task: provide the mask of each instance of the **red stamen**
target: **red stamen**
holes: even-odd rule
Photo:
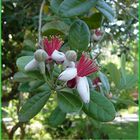
[[[63,42],[60,38],[56,36],[52,36],[50,41],[49,42],[48,38],[46,38],[43,40],[44,48],[48,55],[51,56],[54,51],[55,50],[59,50],[63,43]]]
[[[77,65],[77,75],[81,77],[86,76],[94,72],[98,71],[99,68],[98,67],[95,63],[96,62],[94,62],[90,59],[86,57],[83,55],[82,55]]]

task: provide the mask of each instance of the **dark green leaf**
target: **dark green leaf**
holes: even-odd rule
[[[65,0],[60,4],[59,8],[59,12],[61,16],[67,17],[71,17],[81,15],[89,11],[90,9],[91,8],[95,6],[96,5],[96,1],[98,0],[87,0],[89,1],[85,0]]]
[[[68,38],[68,42],[70,46],[70,48],[74,50],[78,50],[82,52],[84,50],[86,50],[90,41],[90,33],[89,29],[87,25],[84,21],[81,20],[77,20],[71,25]]]
[[[58,125],[62,124],[65,119],[66,115],[66,113],[65,113],[58,107],[55,108],[55,109],[51,114],[48,120],[50,125],[54,127],[58,126]]]
[[[86,105],[85,104],[83,109],[85,113],[91,117],[92,117],[97,120],[103,122],[112,121],[115,117],[115,109],[112,103],[104,96],[97,92],[93,91],[91,91],[91,96],[90,103]]]
[[[56,20],[55,21],[49,22],[45,24],[42,28],[42,31],[44,35],[49,35],[56,34],[60,33],[58,34],[66,34],[67,36],[69,28],[67,24],[62,21]]]
[[[51,8],[54,13],[58,14],[59,7],[60,5],[63,1],[64,0],[51,0],[50,4]]]
[[[29,82],[25,82],[27,83],[21,83],[18,88],[19,91],[24,92],[29,92],[30,90]]]
[[[35,52],[31,51],[22,50],[19,56],[33,56],[35,54],[33,53]]]
[[[44,81],[39,80],[35,80],[33,82],[32,80],[29,84],[30,88],[30,90],[35,90],[45,83]]]
[[[61,110],[67,113],[76,112],[80,111],[82,107],[82,103],[78,97],[73,94],[65,92],[61,92],[61,94],[59,91],[58,96],[58,104]]]
[[[19,113],[19,121],[22,122],[26,122],[33,118],[34,116],[38,114],[45,104],[49,98],[50,94],[49,94],[45,92],[41,93],[40,93],[33,96],[32,98],[28,99],[26,103],[24,104]]]
[[[97,5],[96,3],[96,8],[107,18],[112,22],[114,19],[114,12],[110,6],[103,0],[98,0]]]
[[[96,29],[100,27],[101,25],[102,18],[102,14],[100,13],[96,13],[92,15],[89,17],[85,17],[81,19],[84,20],[86,22],[90,29]]]
[[[18,72],[16,73],[15,73],[14,77],[14,81],[21,82],[26,82],[31,80],[33,79],[24,73],[22,72]]]
[[[28,39],[26,39],[25,41],[24,39],[23,45],[25,50],[34,51],[35,51],[35,44],[33,43],[34,42]]]
[[[38,92],[42,92],[46,91],[48,94],[50,92],[50,88],[48,87],[47,83],[44,83],[44,84],[38,87],[35,91]]]
[[[36,70],[34,71],[24,73],[30,77],[30,78],[35,79],[43,80],[43,76],[42,75],[39,71]]]

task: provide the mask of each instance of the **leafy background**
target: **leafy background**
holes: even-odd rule
[[[16,75],[17,81],[23,81],[23,79],[27,81],[27,83],[20,84],[13,80],[14,75],[19,69],[23,70],[24,63],[19,63],[17,69],[16,60],[21,56],[26,56],[28,57],[33,54],[37,47],[39,11],[42,1],[38,0],[37,2],[26,0],[22,1],[14,0],[11,1],[7,0],[3,0],[2,5],[2,71],[3,69],[2,76],[2,117],[3,139],[54,139],[58,138],[62,139],[66,138],[73,139],[86,139],[90,138],[99,139],[127,139],[125,138],[133,139],[137,139],[137,122],[119,123],[101,123],[98,121],[85,116],[83,113],[77,114],[78,113],[67,114],[61,111],[60,108],[65,110],[64,106],[60,104],[58,109],[56,102],[56,96],[52,94],[47,103],[38,115],[34,117],[31,121],[24,124],[18,122],[18,115],[20,107],[25,103],[28,97],[32,97],[34,93],[29,94],[33,89],[37,88],[36,92],[40,93],[40,108],[42,108],[42,103],[49,99],[47,94],[49,90],[46,86],[42,86],[42,80],[38,84],[35,79],[32,83],[28,84],[29,77],[27,77],[19,72]],[[63,46],[63,50],[67,50],[68,47],[76,50],[80,48],[79,57],[83,49],[85,50],[84,46],[86,46],[90,40],[90,33],[95,29],[101,27],[105,32],[102,40],[98,42],[93,42],[94,49],[101,48],[101,54],[98,59],[102,67],[102,71],[106,74],[110,84],[110,89],[113,95],[112,101],[117,112],[122,116],[125,114],[137,113],[137,98],[138,88],[137,84],[138,56],[138,49],[137,45],[138,33],[138,15],[137,11],[138,5],[138,1],[106,0],[107,3],[112,7],[114,14],[107,5],[101,6],[99,1],[95,9],[95,1],[93,0],[88,2],[83,0],[77,0],[75,5],[75,0],[70,1],[66,0],[59,6],[62,0],[50,0],[52,1],[47,1],[43,9],[43,16],[42,18],[43,26],[41,30],[43,35],[48,35],[59,34],[67,43]],[[79,110],[78,103],[75,108],[68,106],[70,107],[68,111]],[[32,118],[33,117],[27,114],[28,118],[19,115],[20,120]],[[40,75],[28,73],[31,78],[35,76],[41,79]],[[65,101],[61,95],[58,99],[60,99],[64,105]],[[54,69],[54,75],[58,75],[58,71]],[[97,101],[96,98],[96,94],[94,94],[93,100]],[[103,73],[99,73],[101,78],[104,76]],[[107,87],[105,80],[102,84]],[[113,22],[113,17],[115,14],[115,19]],[[26,113],[30,114],[30,109]],[[23,108],[27,108],[30,106],[25,106]],[[72,31],[76,28],[76,32]],[[86,113],[86,105],[84,108]],[[95,106],[94,101],[92,106]],[[75,8],[76,5],[79,8]],[[80,33],[82,36],[82,40],[80,35]],[[22,111],[24,115],[24,109]],[[102,115],[100,116],[103,120]],[[88,26],[90,30],[86,27]],[[41,91],[46,91],[46,93]]]

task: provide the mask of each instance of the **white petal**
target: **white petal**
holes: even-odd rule
[[[60,74],[58,78],[59,80],[68,81],[74,78],[75,76],[76,78],[77,73],[77,69],[75,68],[68,68]]]
[[[32,60],[25,66],[24,70],[26,71],[30,71],[34,70],[38,68],[38,62],[34,59]]]
[[[52,55],[51,56],[53,60],[58,61],[64,61],[65,59],[65,54],[56,50],[52,53]]]
[[[77,82],[77,88],[78,92],[84,103],[89,103],[90,100],[90,96],[89,85],[86,77],[78,77]]]
[[[70,60],[65,59],[63,64],[64,68],[71,67],[75,67],[75,63],[72,61],[68,61]]]

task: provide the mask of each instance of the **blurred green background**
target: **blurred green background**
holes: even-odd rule
[[[2,82],[2,128],[3,132],[2,134],[3,140],[8,139],[38,139],[42,140],[63,139],[131,139],[135,140],[138,139],[138,87],[137,83],[138,73],[138,1],[136,0],[131,1],[127,0],[106,0],[114,9],[116,16],[115,22],[109,23],[105,18],[102,27],[105,32],[104,38],[97,44],[101,49],[102,53],[99,58],[101,64],[105,66],[104,73],[106,69],[111,71],[110,66],[111,64],[116,71],[116,73],[112,73],[112,77],[108,77],[111,85],[111,91],[113,95],[112,101],[117,109],[116,119],[112,122],[106,123],[100,123],[88,117],[84,114],[68,114],[62,125],[55,127],[48,125],[48,117],[57,105],[51,97],[49,101],[39,114],[29,122],[27,124],[17,125],[18,119],[17,115],[21,104],[24,103],[29,95],[27,92],[20,92],[18,89],[20,84],[13,80],[13,75],[18,71],[16,65],[16,60],[19,56],[32,54],[36,47],[38,28],[38,22],[40,6],[42,2],[41,0],[34,1],[30,0],[18,1],[20,0],[3,0],[2,3]],[[113,76],[118,73],[122,68],[121,59],[121,54],[125,54],[126,59],[125,70],[127,77],[124,84],[124,80],[118,87],[114,85],[116,79]],[[46,1],[46,4],[43,9],[43,16],[42,21],[44,26],[48,22],[55,19],[55,17],[51,18],[52,13],[49,7],[49,1]]]

